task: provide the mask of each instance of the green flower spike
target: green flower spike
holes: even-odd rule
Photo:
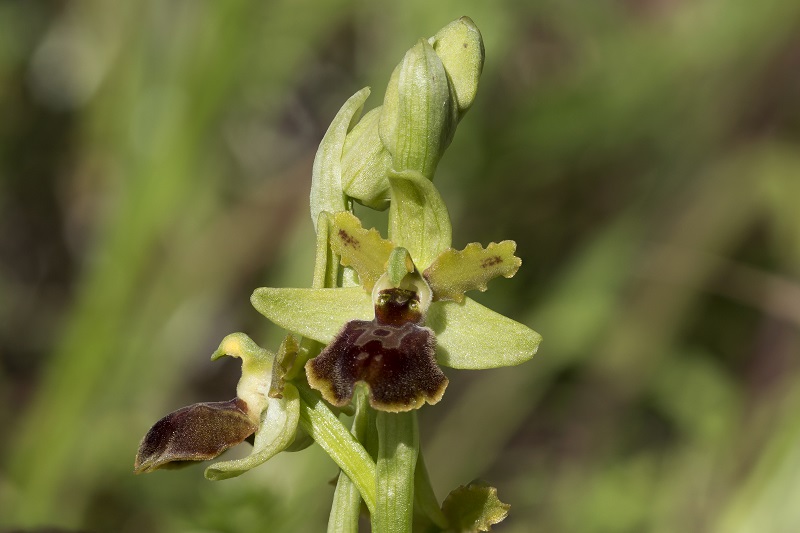
[[[484,248],[473,244],[459,252],[449,249],[439,252],[420,277],[413,266],[415,262],[374,230],[365,230],[354,215],[343,211],[332,216],[329,232],[331,249],[340,256],[342,265],[351,267],[357,272],[362,285],[357,287],[320,289],[262,288],[255,290],[251,300],[257,310],[282,328],[330,345],[306,366],[309,383],[320,391],[326,400],[336,405],[348,403],[355,382],[364,381],[370,386],[372,406],[389,411],[406,411],[440,399],[447,381],[435,364],[460,369],[481,369],[515,365],[529,360],[535,353],[541,338],[539,334],[519,323],[496,313],[464,296],[465,290],[484,289],[489,279],[499,275],[511,277],[521,262],[514,256],[515,244],[509,240]]]
[[[179,466],[186,463],[213,459],[229,448],[242,442],[255,433],[253,452],[245,458],[217,463],[207,469],[205,475],[208,479],[219,480],[237,476],[267,460],[290,445],[294,440],[299,419],[299,397],[297,389],[293,385],[274,380],[272,374],[274,355],[262,348],[243,333],[227,335],[212,356],[212,360],[227,355],[242,358],[242,376],[237,386],[237,397],[226,402],[199,403],[177,410],[158,421],[143,438],[136,456],[134,471],[138,473],[150,472],[160,468]],[[280,348],[279,360],[293,357],[290,351],[296,350],[296,342],[288,336]],[[271,387],[280,387],[280,398],[269,397]]]

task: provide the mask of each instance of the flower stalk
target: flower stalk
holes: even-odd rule
[[[377,411],[377,426],[379,445],[377,464],[377,502],[372,521],[373,531],[392,533],[405,533],[411,531],[414,496],[414,475],[419,449],[419,438],[416,411],[397,413]]]

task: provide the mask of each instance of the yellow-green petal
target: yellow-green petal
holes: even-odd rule
[[[426,325],[434,331],[437,337],[437,360],[440,365],[460,369],[484,369],[518,365],[532,358],[539,346],[541,335],[524,325],[491,310],[469,298],[465,298],[463,303],[447,302],[435,302],[431,305],[426,318]]]
[[[375,283],[383,274],[386,270],[386,264],[394,247],[392,243],[382,238],[376,229],[367,230],[363,228],[359,219],[349,212],[339,212],[332,216],[332,226],[329,236],[331,248],[335,254],[340,255],[342,265],[352,267],[358,274],[365,291],[371,291]]]
[[[479,243],[472,243],[468,245],[461,251],[449,249],[436,258],[432,264],[425,270],[424,276],[432,288],[435,300],[453,300],[459,302],[463,301],[465,291],[476,290],[486,291],[488,281],[499,276],[510,278],[516,273],[521,264],[521,260],[514,255],[517,244],[509,239],[500,243],[490,243],[485,249]]]

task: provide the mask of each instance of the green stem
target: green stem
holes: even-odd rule
[[[379,440],[376,487],[377,491],[376,509],[373,514],[372,525],[373,531],[384,533],[411,533],[412,527],[414,492],[414,473],[419,447],[417,420],[415,411],[400,413],[390,413],[379,411],[377,415],[377,429]]]
[[[327,529],[328,533],[357,533],[361,506],[361,495],[356,485],[342,470],[338,478]],[[366,394],[357,393],[354,402],[356,407],[351,432],[358,442],[364,442],[367,431],[367,425],[368,419],[366,410],[368,406]]]
[[[414,479],[415,501],[418,505],[420,510],[438,527],[445,530],[449,528],[448,520],[442,511],[431,484],[424,458],[420,449],[418,456]]]
[[[361,495],[370,512],[374,512],[376,505],[376,466],[372,459],[363,447],[330,410],[316,393],[311,390],[304,382],[297,381],[296,385],[300,394],[300,425],[328,454],[354,483]]]

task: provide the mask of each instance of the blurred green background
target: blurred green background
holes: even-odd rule
[[[281,456],[238,479],[216,483],[203,480],[201,467],[133,477],[133,457],[140,438],[158,417],[185,404],[233,398],[239,363],[208,360],[224,334],[242,330],[275,349],[280,333],[249,306],[248,297],[255,286],[309,286],[314,245],[307,202],[313,153],[328,123],[347,97],[366,84],[374,87],[368,108],[379,104],[390,73],[408,46],[464,14],[482,29],[487,56],[480,90],[436,176],[454,220],[454,245],[514,239],[525,264],[514,279],[496,281],[477,299],[541,332],[545,339],[535,360],[516,368],[481,372],[449,371],[450,386],[441,404],[421,411],[423,448],[438,496],[477,477],[496,485],[513,510],[499,532],[797,532],[800,526],[800,150],[800,1],[786,0],[443,1],[171,1],[95,2],[0,1],[0,529],[55,527],[97,532],[321,531],[327,518],[336,466],[317,448]]]

